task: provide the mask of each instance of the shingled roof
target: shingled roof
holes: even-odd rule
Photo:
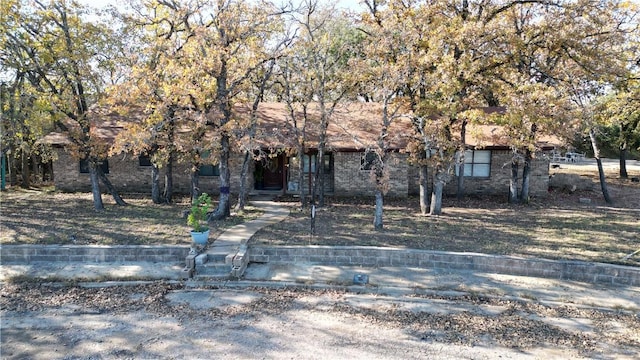
[[[327,130],[327,147],[335,150],[356,149],[364,149],[376,146],[377,139],[380,135],[381,111],[380,105],[372,103],[354,103],[347,105],[337,106],[331,116]],[[296,132],[287,106],[282,103],[261,103],[257,111],[258,125],[256,141],[263,146],[288,147],[294,147]],[[392,120],[388,131],[387,144],[390,149],[400,149],[405,147],[408,141],[412,126],[411,121],[407,116],[398,116]],[[306,128],[306,141],[309,147],[317,147],[320,139],[320,130],[319,121],[321,114],[317,105],[313,104],[306,109],[308,122]],[[297,109],[294,113],[298,123],[298,129],[302,128],[302,122],[304,118],[302,109]],[[240,116],[247,116],[248,110],[241,110]]]
[[[327,130],[327,148],[335,150],[359,150],[375,147],[377,140],[380,135],[382,107],[375,103],[351,103],[337,106],[331,116]],[[266,148],[295,148],[296,130],[293,126],[289,110],[285,103],[260,103],[256,115],[258,120],[254,146]],[[93,108],[89,116],[92,121],[92,133],[107,142],[112,142],[119,133],[125,129],[128,123],[139,122],[146,116],[143,110],[134,107],[125,115],[112,108]],[[496,148],[505,148],[510,142],[502,127],[495,125],[470,125],[467,130],[466,144],[471,147]],[[413,125],[408,115],[395,117],[391,122],[386,139],[389,150],[404,149],[413,133]],[[320,129],[319,125],[320,113],[317,104],[312,104],[306,110],[308,121],[306,131],[306,143],[309,148],[317,147],[320,137]],[[44,137],[40,142],[56,145],[70,145],[69,137],[65,133],[53,132]],[[250,107],[239,105],[234,107],[234,120],[239,121],[248,121],[250,116]],[[558,146],[560,142],[557,138],[545,137],[538,141],[538,145],[544,148]],[[302,109],[297,109],[294,113],[300,128],[304,119]],[[187,133],[191,130],[184,122],[189,120],[184,117],[178,131]],[[484,112],[491,113],[505,110],[504,108],[485,108]]]

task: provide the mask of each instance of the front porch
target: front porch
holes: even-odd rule
[[[300,179],[300,164],[297,156],[288,156],[284,153],[280,153],[257,160],[254,160],[252,178],[253,185],[249,195],[255,195],[274,196],[287,194],[297,196],[303,191],[308,194],[312,188],[316,169],[316,161],[317,153],[311,152],[304,156],[302,166],[302,179]],[[332,195],[334,192],[334,175],[333,156],[330,152],[323,156],[322,166],[324,166],[324,190],[326,195]]]

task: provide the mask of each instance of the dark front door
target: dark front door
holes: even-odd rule
[[[283,188],[284,155],[278,155],[277,157],[269,158],[256,164],[256,169],[261,168],[263,177],[263,183],[262,185],[264,190],[282,190]]]

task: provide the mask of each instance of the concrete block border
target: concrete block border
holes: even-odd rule
[[[553,260],[473,253],[461,253],[395,248],[314,246],[273,246],[249,245],[249,262],[266,263],[317,263],[331,265],[387,267],[414,267],[447,270],[465,270],[513,275],[569,280],[592,283],[640,286],[640,268],[610,264],[562,260]]]
[[[640,286],[640,267],[634,267],[610,264],[562,260],[554,260],[473,253],[458,253],[397,248],[321,246],[271,246],[253,245],[249,244],[248,249],[242,260],[258,263],[313,263],[331,265],[384,267],[411,267],[447,270],[463,270],[547,278],[605,284]],[[2,264],[29,264],[41,262],[74,262],[97,263],[142,261],[147,262],[171,262],[182,263],[189,252],[189,246],[117,245],[113,246],[93,245],[1,245],[0,250],[0,260]]]
[[[140,245],[116,245],[112,246],[104,245],[1,245],[0,250],[0,261],[4,264],[28,264],[42,262],[77,262],[96,263],[141,261],[148,262],[183,262],[189,251],[189,246],[162,246]]]

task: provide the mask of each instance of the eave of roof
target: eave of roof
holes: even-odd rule
[[[337,106],[331,116],[327,130],[326,148],[336,150],[361,150],[377,147],[377,142],[380,135],[382,107],[375,103],[350,103]],[[255,139],[252,140],[255,147],[270,148],[296,148],[296,137],[301,133],[293,125],[289,110],[285,103],[260,103],[256,115],[258,120]],[[141,108],[133,107],[126,116],[110,108],[93,108],[90,115],[92,126],[92,135],[111,143],[129,124],[142,122],[147,115]],[[509,139],[501,127],[496,125],[472,125],[467,126],[466,145],[471,148],[508,149]],[[406,147],[413,133],[413,124],[407,115],[398,117],[391,121],[385,141],[389,150],[398,150]],[[321,113],[316,103],[307,108],[307,118],[311,120],[306,124],[306,148],[316,148],[320,140],[319,120]],[[62,132],[52,132],[38,141],[42,143],[64,146],[72,143],[69,137]],[[239,105],[234,107],[234,116],[237,121],[246,122],[250,121],[250,107]],[[538,140],[538,145],[545,150],[560,145],[559,139],[549,136],[544,136]],[[302,111],[299,109],[294,112],[300,130],[304,117]],[[491,107],[482,110],[488,113],[502,112],[505,108]],[[182,133],[190,133],[189,125],[183,124],[178,131]],[[210,133],[208,137],[214,137]]]

